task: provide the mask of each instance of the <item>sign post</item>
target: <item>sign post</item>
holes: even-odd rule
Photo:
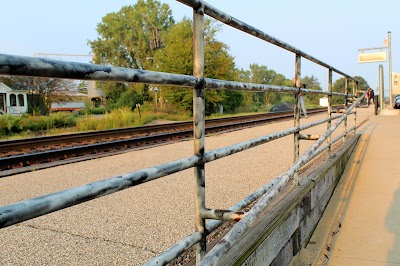
[[[383,49],[388,49],[388,54],[389,60],[388,58],[389,70],[389,90],[390,104],[392,104],[392,70],[391,49],[391,33],[389,30],[388,35],[388,39],[384,41],[384,46],[382,47],[370,48],[365,48],[359,49],[357,50],[362,52],[358,54],[358,63],[369,63],[386,61],[386,52],[382,52]],[[380,50],[380,52],[363,53],[367,50]],[[381,94],[381,98],[383,98],[383,94]],[[381,69],[380,67],[380,71],[381,73]],[[380,109],[383,110],[383,108]]]

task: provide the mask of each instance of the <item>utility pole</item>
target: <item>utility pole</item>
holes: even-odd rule
[[[388,34],[388,44],[389,68],[389,89],[390,105],[391,105],[393,101],[392,84],[392,63],[391,46],[391,31],[389,31]]]

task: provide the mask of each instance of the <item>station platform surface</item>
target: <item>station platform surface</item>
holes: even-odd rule
[[[317,228],[303,253],[302,265],[400,265],[400,110],[390,109],[384,109],[380,115],[370,116],[368,120],[357,132],[361,135],[358,143],[334,194]]]

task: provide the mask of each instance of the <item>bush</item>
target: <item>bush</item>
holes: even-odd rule
[[[138,120],[138,114],[133,113],[129,107],[124,108],[116,109],[104,114],[104,116],[100,117],[95,117],[87,115],[85,117],[78,119],[77,124],[76,122],[76,127],[78,131],[100,130],[118,128],[133,126],[135,124],[135,120]]]
[[[76,124],[76,116],[72,115],[68,113],[56,113],[49,116],[33,116],[29,115],[17,116],[13,116],[9,115],[5,116],[0,116],[0,136],[11,136],[25,132],[35,132],[37,135],[41,132],[52,129],[59,128],[74,127]]]
[[[86,108],[79,111],[79,114],[82,115],[89,115],[93,114],[94,115],[105,114],[107,111],[107,109],[103,107],[98,107],[100,108]]]
[[[294,104],[295,100],[294,96],[292,95],[283,95],[280,100],[280,103],[284,103],[286,102]]]

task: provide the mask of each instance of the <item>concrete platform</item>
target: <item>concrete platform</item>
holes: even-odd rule
[[[300,260],[293,264],[300,265],[400,265],[400,160],[399,156],[400,144],[400,110],[389,109],[376,116],[371,116],[366,124],[357,132],[361,134],[359,143],[351,158],[344,174],[327,209],[306,249],[301,252]]]

